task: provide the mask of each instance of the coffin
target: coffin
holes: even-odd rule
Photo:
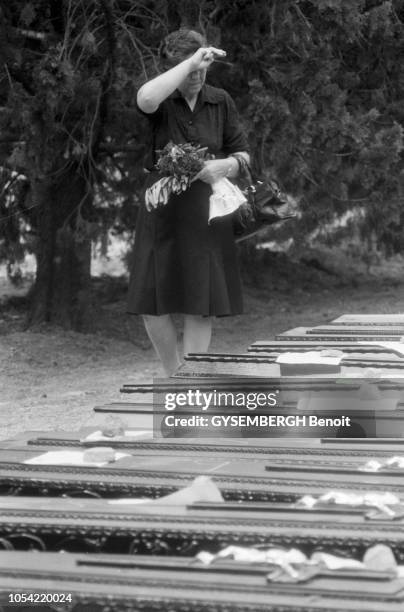
[[[378,457],[381,461],[396,454],[388,445],[365,445],[359,451],[357,443],[343,444],[324,444],[323,449],[319,448],[315,440],[312,449],[297,445],[294,439],[277,454],[267,454],[264,444],[253,454],[250,448],[246,455],[240,453],[230,454],[225,445],[200,445],[204,450],[198,455],[188,453],[185,462],[183,454],[176,452],[131,454],[131,450],[127,450],[130,456],[103,467],[56,465],[35,465],[23,463],[28,459],[39,456],[50,449],[31,445],[0,450],[0,490],[3,494],[46,495],[59,495],[115,497],[159,497],[189,485],[197,475],[210,475],[228,500],[292,502],[307,494],[318,496],[333,488],[350,492],[389,491],[404,498],[404,471],[397,469],[383,469],[379,472],[365,472],[357,470],[370,458]],[[198,451],[198,445],[192,444],[187,448]],[[187,447],[174,444],[173,449]],[[65,451],[78,448],[65,446]]]
[[[404,314],[345,314],[332,321],[332,324],[349,325],[371,325],[380,326],[380,325],[387,326],[404,326]]]
[[[105,441],[93,436],[99,433],[92,428],[87,427],[77,431],[71,432],[34,431],[23,434],[12,440],[1,443],[1,448],[20,451],[32,446],[44,452],[48,450],[66,447],[83,449],[96,446],[108,446],[129,451],[134,456],[176,455],[183,457],[193,456],[197,457],[202,456],[253,458],[258,459],[264,455],[269,457],[288,455],[292,457],[330,457],[347,456],[367,458],[396,456],[404,453],[404,439],[391,438],[371,439],[327,438],[323,439],[311,438],[235,438],[229,439],[201,438],[153,438],[151,435],[134,440],[118,435]],[[115,414],[115,404],[105,406],[105,413],[121,415],[121,404]],[[136,406],[127,403],[125,414],[130,414],[131,407],[136,418]]]
[[[298,327],[276,335],[275,340],[311,341],[322,342],[329,340],[344,342],[360,342],[364,341],[377,342],[385,341],[386,342],[398,342],[403,335],[402,328],[397,328],[394,326],[365,326],[359,325],[354,329],[350,326],[334,325],[336,326],[304,327]]]
[[[389,520],[382,518],[368,519],[369,508],[357,509],[323,509],[309,510],[288,507],[284,504],[271,506],[241,504],[196,504],[188,506],[170,506],[146,504],[119,504],[114,500],[44,498],[38,499],[8,496],[0,498],[0,544],[3,549],[78,552],[93,552],[114,554],[159,554],[192,557],[202,551],[216,553],[230,545],[258,547],[297,548],[309,556],[316,550],[362,559],[367,549],[380,542],[391,548],[398,563],[404,563],[404,518]]]
[[[274,356],[286,352],[305,352],[311,350],[336,349],[345,353],[358,359],[364,358],[368,360],[377,357],[381,358],[394,356],[398,357],[402,357],[401,353],[392,347],[388,348],[376,343],[372,344],[361,344],[356,341],[343,341],[335,340],[313,341],[309,339],[305,340],[259,340],[251,344],[247,350],[251,353],[266,353]]]
[[[287,584],[268,582],[268,566],[245,566],[230,562],[223,562],[215,567],[204,567],[188,559],[173,557],[121,556],[44,553],[39,557],[34,553],[0,552],[0,592],[3,601],[9,598],[9,593],[51,593],[72,594],[75,612],[98,612],[105,609],[122,612],[136,609],[149,612],[165,612],[169,610],[181,612],[280,612],[360,612],[402,612],[404,601],[404,580],[393,579],[380,572],[367,572],[358,577],[342,571],[336,576],[324,574],[316,576],[302,584]],[[71,609],[66,606],[49,603],[47,610]],[[9,612],[17,608],[6,604],[1,607]]]
[[[219,377],[238,378],[242,377],[269,378],[278,378],[284,376],[280,364],[276,362],[278,355],[285,351],[272,350],[270,354],[264,354],[260,351],[241,354],[193,354],[185,357],[185,361],[176,374],[174,378],[212,378]],[[354,353],[352,347],[352,352],[343,357],[339,366],[329,370],[316,366],[307,366],[304,372],[297,368],[286,375],[295,377],[304,376],[322,378],[337,378],[362,375],[366,377],[366,368],[377,368],[380,372],[380,376],[399,379],[404,377],[404,356],[393,352],[386,351],[374,353],[368,350]],[[310,343],[310,347],[300,353],[309,350],[320,350],[318,342]],[[128,385],[124,385],[120,391],[127,392]],[[295,352],[294,349],[288,347],[288,352]]]

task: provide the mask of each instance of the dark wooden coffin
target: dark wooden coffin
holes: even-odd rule
[[[332,324],[349,325],[364,325],[371,326],[369,325],[382,326],[404,326],[404,314],[344,314],[332,321]]]
[[[387,342],[397,342],[404,334],[401,329],[394,326],[358,326],[354,329],[350,326],[346,326],[334,325],[336,326],[302,327],[297,327],[274,336],[276,340],[311,341],[321,342],[328,340],[343,342],[359,342],[363,341],[378,342],[386,341]]]
[[[268,581],[267,575],[272,566],[250,566],[228,561],[205,567],[190,559],[171,557],[124,556],[42,553],[39,558],[35,553],[1,552],[0,557],[0,596],[3,602],[9,601],[11,594],[54,594],[54,600],[71,595],[73,603],[69,606],[58,603],[48,604],[47,610],[74,610],[74,612],[128,611],[151,612],[366,612],[402,612],[404,604],[404,581],[382,572],[367,571],[355,576],[345,571],[319,574],[301,584],[285,584]],[[4,603],[1,608],[8,612],[23,608]]]
[[[399,516],[395,521],[382,518],[369,518],[369,508],[318,509],[308,510],[284,505],[236,504],[197,504],[186,506],[176,506],[144,504],[117,504],[115,500],[44,498],[40,499],[8,496],[0,498],[0,544],[3,549],[78,552],[92,552],[116,554],[159,554],[191,557],[204,550],[215,553],[230,545],[268,547],[298,548],[307,555],[319,550],[361,559],[368,548],[378,543],[383,543],[390,547],[399,563],[404,562],[404,518]]]
[[[215,376],[268,378],[280,377],[282,373],[281,365],[276,362],[279,353],[273,350],[270,354],[255,353],[235,354],[216,354],[212,353],[194,354],[186,356],[185,361],[174,377],[192,377]],[[341,362],[340,367],[336,369],[334,373],[324,373],[319,369],[317,373],[316,366],[308,367],[308,375],[322,377],[331,375],[336,377],[347,376],[354,372],[360,372],[369,367],[380,369],[384,376],[404,376],[404,357],[397,354],[385,352],[373,354],[370,350],[362,353],[352,353],[344,357]],[[293,376],[300,376],[296,372]]]
[[[338,335],[343,331],[343,333],[355,336],[359,336],[371,334],[377,337],[385,335],[395,336],[398,342],[400,338],[404,333],[404,324],[388,325],[379,324],[375,323],[367,324],[362,323],[358,324],[354,323],[344,325],[342,330],[340,324],[329,323],[331,324],[328,324],[316,326],[311,329],[306,333],[316,335],[317,332]]]
[[[360,359],[367,360],[378,358],[381,360],[384,358],[399,357],[403,358],[401,353],[392,347],[387,348],[377,344],[360,344],[357,342],[327,340],[323,341],[299,340],[258,340],[249,346],[247,350],[251,353],[259,354],[263,353],[275,356],[287,352],[305,352],[313,350],[319,350],[336,349],[345,353],[350,357],[360,360]],[[402,343],[398,343],[399,348]]]
[[[186,457],[178,452],[134,454],[128,449],[129,456],[105,467],[25,464],[24,460],[39,455],[50,448],[25,447],[0,450],[0,489],[3,494],[92,496],[115,497],[159,497],[189,485],[197,475],[207,475],[212,477],[227,500],[252,500],[259,501],[292,502],[306,494],[318,496],[332,489],[348,491],[390,491],[404,498],[404,471],[392,468],[384,468],[379,472],[364,472],[356,469],[365,464],[368,458],[360,453],[357,445],[350,445],[350,450],[343,445],[324,445],[332,450],[319,452],[318,446],[307,450],[302,446],[294,451],[275,454],[251,454],[250,449],[246,456],[229,454],[226,446],[219,443],[220,452],[213,444],[210,448],[215,452],[203,451],[196,455],[189,453]],[[393,455],[386,451],[388,445],[384,444],[378,455],[372,451],[369,458],[377,457],[382,459]],[[291,439],[289,447],[296,446]],[[195,449],[199,448],[193,443],[190,448]]]
[[[281,381],[279,376],[267,377],[263,380],[259,377],[243,376],[239,375],[237,379],[231,378],[227,379],[217,375],[208,375],[205,381],[203,374],[195,376],[190,375],[176,378],[162,379],[152,384],[125,383],[120,389],[121,393],[146,395],[155,403],[161,402],[161,394],[176,391],[186,391],[190,389],[199,389],[203,391],[212,391],[212,387],[219,391],[255,391],[259,390],[266,391],[275,391],[282,383],[282,390],[296,392],[296,398],[303,392],[328,390],[331,385],[335,385],[336,377],[327,376],[320,378],[303,376],[290,378]],[[353,391],[361,389],[362,380],[348,379],[344,381],[344,391]],[[400,379],[394,379],[394,389],[404,389],[404,377],[400,384]],[[259,382],[259,389],[256,388]]]
[[[43,452],[62,447],[80,448],[82,449],[95,446],[112,446],[116,449],[128,450],[134,456],[142,456],[175,455],[183,458],[190,456],[239,457],[243,459],[253,458],[258,459],[265,455],[269,457],[288,455],[292,457],[358,457],[364,460],[372,458],[385,458],[404,454],[404,439],[357,439],[329,438],[325,439],[309,438],[259,438],[210,439],[188,438],[180,439],[144,438],[129,441],[127,437],[118,435],[106,440],[92,440],[87,437],[94,432],[94,427],[72,432],[26,432],[16,438],[1,443],[1,448],[20,451],[32,446]],[[106,407],[115,415],[115,406],[112,404]],[[117,415],[121,414],[121,405],[118,405]],[[131,404],[124,404],[129,412]]]

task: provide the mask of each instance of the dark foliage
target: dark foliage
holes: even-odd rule
[[[257,169],[277,176],[289,191],[301,200],[303,215],[294,237],[301,242],[316,228],[351,209],[356,209],[355,232],[389,253],[404,249],[402,227],[404,80],[401,64],[404,48],[404,0],[202,0],[190,3],[184,0],[29,0],[0,1],[0,241],[0,259],[8,261],[10,274],[19,277],[15,265],[28,249],[38,255],[44,235],[40,212],[53,206],[52,221],[47,231],[56,232],[68,224],[71,231],[87,240],[111,229],[134,229],[136,213],[136,192],[142,179],[142,161],[146,136],[144,121],[135,111],[135,92],[140,83],[157,72],[157,49],[162,36],[183,24],[204,31],[210,42],[227,50],[227,61],[214,63],[209,76],[210,82],[226,88],[236,100],[249,135]],[[51,196],[72,180],[73,174],[79,175],[87,186],[71,198]]]

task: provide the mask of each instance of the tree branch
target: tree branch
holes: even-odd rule
[[[33,88],[30,82],[22,70],[15,68],[10,67],[6,62],[4,66],[9,76],[10,82],[11,87],[12,85],[12,79],[21,84],[26,92],[31,96],[34,96],[36,92]]]
[[[103,12],[104,12],[107,35],[108,49],[104,73],[101,83],[101,87],[99,103],[98,117],[99,119],[97,133],[92,143],[90,143],[92,158],[96,158],[100,145],[106,122],[107,124],[109,102],[110,94],[114,78],[115,56],[116,42],[113,24],[114,20],[113,12],[110,0],[100,0]]]
[[[99,143],[99,150],[103,152],[111,153],[124,152],[139,152],[142,147],[138,145],[115,145],[104,142]],[[26,144],[27,141],[23,140],[14,139],[10,139],[6,138],[7,139],[0,139],[0,145],[4,143],[22,144]]]

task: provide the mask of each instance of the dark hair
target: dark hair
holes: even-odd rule
[[[160,61],[164,70],[174,66],[182,61],[188,56],[196,52],[201,47],[206,46],[207,42],[204,36],[199,32],[186,28],[182,28],[167,35],[162,42],[159,49]]]

